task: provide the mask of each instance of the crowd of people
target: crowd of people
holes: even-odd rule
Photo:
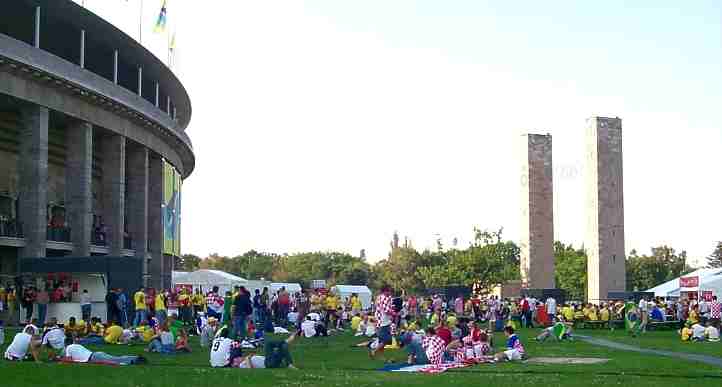
[[[111,289],[106,297],[108,315],[105,324],[97,317],[90,317],[92,310],[82,308],[81,318],[72,317],[61,325],[54,317],[44,322],[38,317],[29,319],[21,332],[15,335],[5,354],[7,360],[21,360],[29,356],[37,361],[42,350],[48,351],[48,358],[76,362],[95,362],[107,364],[142,364],[146,359],[141,356],[115,356],[87,350],[88,345],[136,344],[145,346],[145,351],[163,354],[192,352],[189,336],[198,335],[201,349],[208,352],[211,367],[262,368],[294,367],[289,346],[299,337],[310,339],[351,330],[361,341],[358,346],[367,348],[371,358],[386,359],[389,350],[404,350],[407,363],[415,365],[439,365],[446,362],[477,363],[521,360],[527,356],[522,341],[516,332],[521,327],[542,329],[535,340],[572,340],[574,329],[580,325],[600,323],[609,325],[620,320],[635,323],[635,332],[643,332],[655,322],[680,323],[679,334],[684,341],[719,341],[720,304],[715,297],[708,301],[645,299],[638,301],[613,301],[594,304],[558,302],[553,296],[541,301],[529,296],[506,300],[496,296],[455,296],[448,299],[441,295],[422,297],[393,294],[390,286],[385,286],[370,305],[365,305],[357,293],[344,297],[324,289],[290,293],[284,287],[272,292],[267,288],[250,290],[239,286],[222,293],[217,286],[206,292],[196,289],[160,290],[141,288],[130,295],[122,289]],[[267,339],[265,333],[290,334],[287,340]],[[495,343],[493,332],[504,332],[505,343]]]

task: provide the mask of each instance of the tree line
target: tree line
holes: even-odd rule
[[[503,239],[503,229],[494,231],[475,229],[472,242],[466,248],[447,247],[438,239],[436,249],[416,250],[409,241],[399,244],[396,233],[387,257],[372,264],[367,261],[363,249],[358,256],[342,252],[324,251],[284,254],[270,253],[251,250],[241,255],[229,257],[215,253],[203,258],[190,254],[182,255],[175,263],[175,270],[192,271],[199,269],[217,269],[249,279],[264,279],[276,282],[296,282],[308,287],[313,280],[324,279],[329,287],[336,284],[365,285],[377,289],[383,284],[389,284],[399,291],[403,290],[410,293],[422,293],[425,289],[449,286],[470,286],[476,283],[488,289],[496,285],[519,279],[520,249],[515,242]],[[645,290],[694,270],[688,264],[687,251],[680,251],[668,246],[651,247],[650,254],[641,254],[633,249],[627,258],[627,291]],[[565,290],[570,298],[582,300],[586,299],[587,275],[587,257],[583,246],[579,248],[558,241],[553,244],[556,263],[555,281],[558,287]],[[722,241],[708,258],[708,267],[722,267]]]

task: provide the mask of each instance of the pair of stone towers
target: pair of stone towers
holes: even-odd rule
[[[608,299],[608,292],[625,291],[626,283],[624,228],[622,133],[621,118],[593,117],[587,120],[585,160],[586,182],[586,222],[587,228],[585,244],[588,258],[587,265],[588,274],[587,297],[590,303]],[[552,141],[551,135],[525,134],[523,140],[521,183],[522,192],[521,253],[521,266],[522,288],[533,289],[556,289],[555,275],[553,203],[553,184]]]

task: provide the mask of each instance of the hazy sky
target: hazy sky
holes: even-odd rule
[[[518,240],[520,220],[520,134],[525,132],[552,133],[554,146],[555,238],[580,246],[584,237],[584,119],[598,114],[623,118],[626,248],[648,252],[649,247],[665,243],[699,258],[709,255],[720,235],[721,149],[722,63],[721,3],[714,1],[602,1],[340,1],[210,1],[168,0],[169,31],[177,30],[177,71],[193,102],[193,117],[188,129],[197,157],[197,168],[183,186],[183,252],[203,255],[214,252],[231,256],[252,249],[279,252],[334,249],[355,253],[365,247],[372,261],[385,256],[393,230],[410,237],[417,248],[432,246],[437,236],[467,244],[473,227],[502,228],[507,239]],[[85,0],[88,7],[137,38],[139,0]],[[151,32],[161,0],[144,0],[143,43],[165,60],[168,37]]]

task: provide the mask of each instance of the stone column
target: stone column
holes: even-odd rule
[[[624,225],[623,174],[622,135],[622,123],[620,118],[592,117],[587,121],[587,202],[588,222],[586,246],[588,257],[588,300],[595,303],[608,298],[610,291],[626,291],[626,269]]]
[[[151,285],[157,289],[169,288],[170,284],[163,281],[164,276],[169,269],[166,267],[163,252],[163,218],[162,213],[163,189],[163,162],[159,155],[154,154],[149,159],[149,182],[148,231],[149,251],[151,258],[150,267]]]
[[[102,166],[103,221],[107,230],[106,241],[111,256],[120,256],[123,248],[125,213],[125,187],[126,165],[126,138],[120,135],[112,134],[102,138],[101,146],[103,159]]]
[[[67,154],[66,163],[66,206],[68,210],[71,230],[71,240],[74,246],[73,255],[81,257],[90,256],[90,245],[93,222],[92,205],[92,172],[93,150],[93,126],[85,122],[78,122],[67,128],[66,133]]]
[[[21,107],[21,124],[19,136],[19,151],[18,162],[19,184],[19,218],[26,243],[18,257],[45,257],[46,253],[47,233],[47,200],[48,178],[48,134],[49,112],[47,108],[35,105]]]
[[[128,147],[128,160],[127,164],[128,182],[128,196],[127,200],[128,210],[128,224],[129,232],[133,240],[133,246],[136,257],[142,258],[143,264],[143,274],[147,279],[148,270],[147,263],[148,241],[148,181],[149,153],[147,148],[141,145],[135,144]]]
[[[520,255],[522,282],[523,288],[540,289],[550,289],[555,288],[555,260],[553,248],[554,237],[553,206],[553,176],[552,153],[552,139],[550,135],[527,134],[523,136],[522,163],[522,211]]]

